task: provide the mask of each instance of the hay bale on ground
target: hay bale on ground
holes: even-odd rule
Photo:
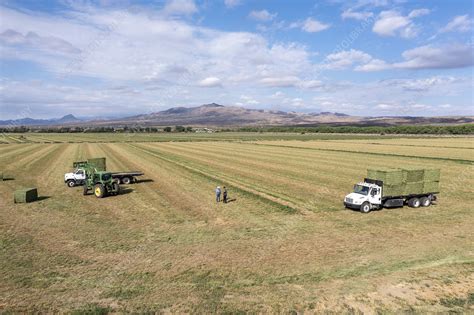
[[[23,188],[25,189],[20,189],[15,191],[14,194],[14,202],[17,203],[26,203],[35,201],[38,199],[38,195],[37,188]]]

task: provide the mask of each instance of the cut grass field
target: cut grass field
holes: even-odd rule
[[[43,135],[61,143],[13,143],[0,145],[0,165],[16,179],[0,183],[0,311],[34,312],[101,311],[170,312],[319,312],[324,311],[347,312],[455,312],[472,311],[474,306],[474,222],[473,209],[474,163],[470,152],[473,148],[472,138],[387,139],[381,137],[295,141],[294,137],[284,141],[245,141],[253,138],[207,138],[206,142],[124,141],[120,138],[86,135],[82,143],[68,143],[68,135]],[[437,206],[416,209],[406,208],[376,211],[367,215],[344,209],[342,200],[355,182],[364,178],[368,167],[396,167],[401,165],[441,168],[441,192]],[[80,188],[67,188],[63,181],[63,174],[70,170],[73,161],[105,155],[109,170],[143,170],[147,181],[123,187],[124,194],[102,199],[83,195]],[[13,192],[17,187],[37,186],[42,200],[28,204],[13,204]],[[216,204],[213,191],[216,185],[228,186],[231,203]]]

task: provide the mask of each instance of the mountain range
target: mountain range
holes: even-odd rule
[[[300,126],[329,125],[344,125],[379,126],[423,124],[451,124],[474,123],[474,117],[470,116],[419,117],[403,116],[404,117],[394,116],[372,117],[350,116],[345,114],[328,112],[312,113],[303,113],[269,110],[251,109],[235,106],[226,106],[213,103],[194,107],[174,107],[166,110],[148,114],[144,114],[121,118],[88,120],[81,120],[70,114],[58,119],[35,119],[27,118],[15,120],[8,120],[0,121],[0,126],[121,126],[130,125],[153,126],[171,126],[180,125],[218,127],[261,126]]]

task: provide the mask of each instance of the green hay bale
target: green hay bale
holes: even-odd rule
[[[384,185],[383,188],[383,195],[386,196],[400,196],[404,194],[405,190],[405,186],[404,184],[401,184],[397,185]]]
[[[440,180],[440,169],[425,169],[424,172],[424,181],[427,182],[439,182]]]
[[[439,192],[439,183],[438,181],[435,181],[431,182],[424,182],[423,189],[423,193],[430,193]]]
[[[88,163],[94,165],[97,171],[106,171],[106,159],[105,157],[103,158],[96,158],[88,159]]]
[[[404,195],[417,194],[422,194],[424,189],[424,182],[422,181],[420,182],[407,182],[405,185]]]
[[[424,169],[416,168],[403,168],[403,181],[409,183],[413,183],[420,182],[424,180]]]
[[[403,173],[401,169],[379,168],[377,169],[368,169],[367,172],[367,177],[371,179],[374,179],[383,181],[384,185],[399,185],[403,183]]]
[[[14,202],[17,203],[26,203],[35,201],[38,199],[38,195],[37,188],[26,188],[24,189],[20,189],[15,191],[14,194]]]

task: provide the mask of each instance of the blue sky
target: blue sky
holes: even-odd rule
[[[0,98],[2,119],[58,117],[70,113],[82,117],[114,117],[154,112],[176,106],[192,106],[215,102],[221,104],[263,109],[308,112],[330,111],[358,115],[411,115],[428,116],[451,115],[474,115],[473,92],[473,4],[469,0],[443,1],[371,0],[271,1],[226,0],[222,1],[175,0],[163,1],[4,1],[0,5]]]

